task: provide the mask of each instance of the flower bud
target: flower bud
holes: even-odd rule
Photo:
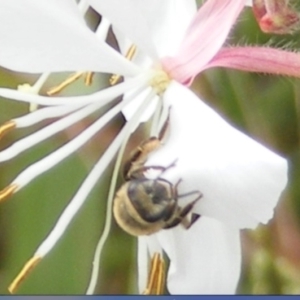
[[[266,33],[283,34],[290,34],[299,29],[300,25],[300,16],[294,7],[291,6],[290,1],[286,0],[253,0],[253,11],[256,18],[262,31]]]

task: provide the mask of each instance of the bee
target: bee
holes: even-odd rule
[[[133,153],[129,161],[124,166],[123,171],[123,175],[125,182],[117,192],[114,200],[113,209],[114,216],[116,221],[121,228],[128,233],[135,236],[148,235],[155,233],[163,229],[173,228],[181,223],[188,230],[201,215],[192,213],[190,220],[187,217],[196,203],[202,196],[201,191],[193,191],[183,194],[178,194],[178,187],[181,181],[180,179],[175,185],[160,176],[164,173],[176,165],[176,161],[166,167],[160,166],[144,166],[149,153],[158,148],[161,144],[161,140],[166,128],[163,128],[158,138],[153,136],[140,144]],[[192,195],[196,195],[195,199],[183,207],[178,206],[178,199]],[[150,169],[159,170],[161,175],[154,179],[149,179],[144,176],[145,172]]]

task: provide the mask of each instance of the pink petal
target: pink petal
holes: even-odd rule
[[[188,82],[190,78],[194,77],[198,74],[220,49],[227,37],[240,12],[244,8],[246,1],[244,0],[226,0],[222,1],[216,0],[209,0],[199,10],[194,20],[191,24],[182,43],[182,46],[175,57],[165,57],[162,61],[165,70],[170,74],[172,78],[182,83]]]
[[[212,60],[205,68],[219,67],[223,67],[253,72],[258,72],[298,77],[300,76],[300,53],[267,47],[234,47],[230,48],[223,48]]]

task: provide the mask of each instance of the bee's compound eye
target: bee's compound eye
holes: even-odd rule
[[[154,180],[144,179],[142,180],[132,180],[129,185],[128,190],[128,196],[132,204],[142,219],[148,222],[156,222],[160,220],[164,220],[170,216],[174,210],[176,205],[176,200],[173,196],[171,183],[163,180]]]

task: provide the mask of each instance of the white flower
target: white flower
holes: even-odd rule
[[[126,76],[124,82],[88,96],[50,98],[4,88],[0,89],[0,95],[14,100],[40,104],[46,107],[10,122],[1,129],[27,127],[47,118],[62,116],[60,120],[21,140],[0,153],[0,161],[8,160],[45,139],[87,116],[125,93],[124,99],[84,131],[64,146],[24,170],[0,195],[0,199],[18,191],[42,173],[48,170],[75,151],[101,129],[119,112],[125,109],[128,122],[89,174],[49,235],[25,267],[25,272],[51,250],[87,197],[89,193],[121,146],[140,122],[156,113],[152,133],[157,134],[171,105],[170,128],[170,137],[162,149],[152,155],[147,164],[168,165],[173,159],[178,159],[176,166],[163,175],[172,182],[182,179],[179,189],[180,193],[197,189],[203,193],[203,197],[194,210],[203,216],[187,233],[180,228],[161,232],[154,236],[139,238],[140,289],[144,290],[147,271],[145,265],[147,252],[165,251],[172,261],[168,278],[168,287],[171,293],[234,293],[240,273],[240,255],[239,228],[253,228],[260,222],[266,223],[271,217],[279,196],[286,183],[286,161],[229,125],[183,85],[188,83],[201,71],[207,69],[219,51],[244,4],[245,0],[207,1],[193,20],[196,7],[194,0],[131,0],[87,1],[104,17],[96,33],[91,32],[85,25],[74,0],[29,0],[24,7],[22,0],[8,0],[0,2],[0,21],[7,26],[0,26],[0,65],[10,69],[26,72],[48,72],[85,70]],[[123,54],[133,42],[137,47],[138,53],[131,63],[104,42],[110,22],[112,23]],[[24,274],[17,278],[17,284]],[[230,275],[226,272],[230,268]]]

